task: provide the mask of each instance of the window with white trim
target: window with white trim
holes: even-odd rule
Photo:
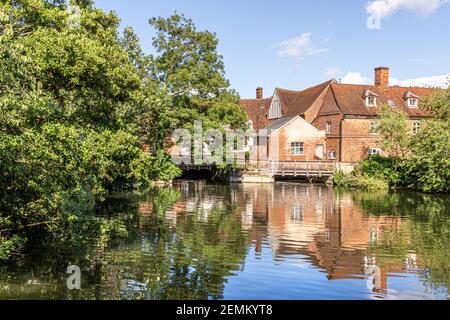
[[[331,134],[332,132],[332,122],[330,121],[329,120],[326,124],[326,134]]]
[[[377,105],[377,98],[374,96],[367,96],[366,99],[366,106],[369,107],[376,107]]]
[[[409,98],[407,99],[408,103],[408,107],[413,108],[418,108],[419,104],[419,100],[416,98]]]
[[[302,142],[295,142],[291,143],[291,155],[304,155],[304,143]]]
[[[379,148],[369,148],[368,152],[370,156],[371,155],[380,155],[382,154],[382,150]]]

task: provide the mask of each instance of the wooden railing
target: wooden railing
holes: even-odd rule
[[[236,162],[236,169],[245,170],[252,172],[261,172],[269,175],[294,176],[327,175],[332,175],[336,167],[336,162],[332,161],[286,161],[264,160],[259,159],[257,160],[250,159],[245,161],[243,160]],[[202,165],[181,165],[180,167],[184,170],[214,170],[217,166],[213,164],[204,164]]]
[[[248,160],[247,170],[259,171],[263,171],[269,174],[274,175],[331,175],[335,170],[337,164],[333,161],[284,161],[262,160],[254,161],[256,160]]]

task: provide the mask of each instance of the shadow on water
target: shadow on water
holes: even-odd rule
[[[51,245],[14,265],[0,266],[0,299],[261,299],[448,299],[448,289],[450,285],[450,227],[449,198],[408,192],[388,193],[348,192],[321,185],[290,183],[278,183],[271,185],[224,185],[201,182],[179,181],[169,188],[156,188],[145,193],[115,193],[97,211],[102,220],[102,234],[94,236],[80,230],[77,241],[68,241],[66,245]],[[69,291],[66,286],[66,268],[70,265],[80,265],[82,277],[82,291]]]

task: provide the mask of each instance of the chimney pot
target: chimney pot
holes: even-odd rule
[[[375,69],[375,85],[381,87],[388,87],[389,85],[389,68],[387,67],[379,67]]]
[[[258,87],[256,90],[256,99],[263,99],[263,89],[262,87]]]

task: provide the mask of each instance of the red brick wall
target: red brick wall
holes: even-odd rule
[[[327,144],[326,153],[328,157],[331,151],[336,151],[336,160],[339,160],[340,148],[340,144],[339,142],[341,121],[343,117],[340,113],[335,115],[327,115],[319,116],[313,123],[314,126],[320,130],[326,131],[326,126],[327,122],[331,122],[331,134],[327,134]]]
[[[377,135],[370,134],[370,122],[376,119],[345,119],[342,124],[342,157],[341,162],[350,162],[355,163],[368,157],[368,148],[379,148],[379,136]]]

